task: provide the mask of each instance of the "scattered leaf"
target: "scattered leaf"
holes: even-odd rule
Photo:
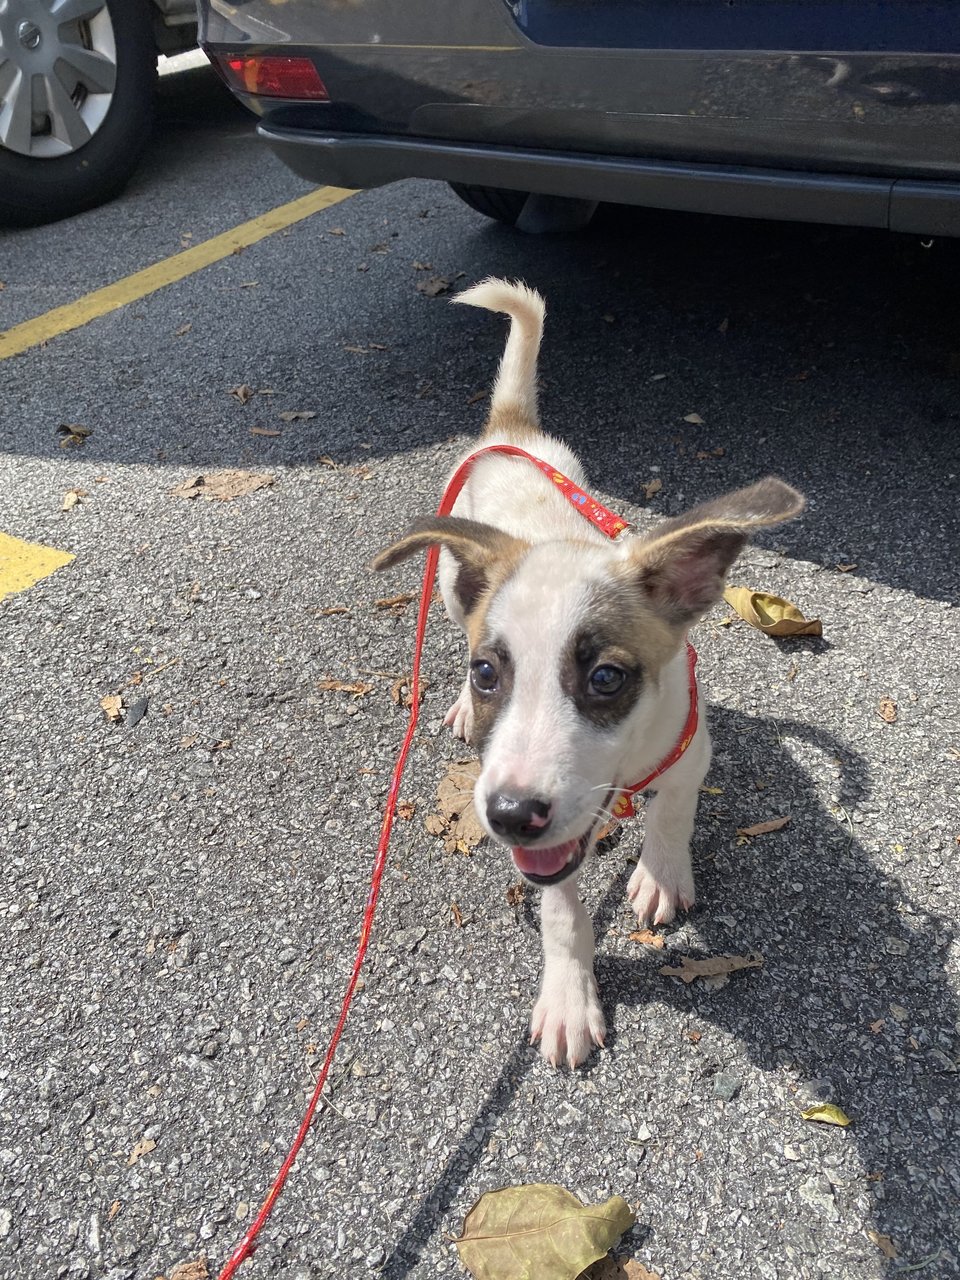
[[[391,698],[396,705],[410,708],[413,704],[413,697],[411,676],[401,675],[395,679],[391,687]],[[419,702],[422,703],[425,692],[428,686],[429,682],[421,678],[419,686]]]
[[[418,599],[416,593],[402,593],[389,597],[379,598],[374,601],[374,607],[381,610],[391,610],[395,612],[403,612],[405,606],[412,601]]]
[[[175,337],[181,337],[186,335],[192,328],[192,322],[186,322],[173,332]]]
[[[397,816],[402,820],[407,821],[411,820],[415,813],[416,807],[415,803],[411,801],[400,801],[397,805]]]
[[[315,418],[317,415],[316,411],[291,411],[281,411],[278,416],[283,422],[289,422],[303,420],[309,420]]]
[[[777,596],[743,587],[727,587],[722,595],[739,616],[756,628],[771,636],[822,636],[822,624],[820,619],[807,619],[794,604]]]
[[[463,924],[463,918],[461,910],[456,902],[451,902],[450,907],[452,917],[455,927],[461,928]]]
[[[687,956],[680,956],[680,966],[660,966],[659,973],[663,975],[680,977],[684,983],[689,984],[699,977],[723,976],[745,968],[760,968],[763,964],[763,957],[754,953],[744,957],[724,955],[699,959]]]
[[[505,895],[508,904],[514,907],[520,906],[525,899],[526,887],[524,882],[518,881],[507,888]]]
[[[346,235],[346,233],[344,229],[340,227],[334,227],[329,230],[330,235],[338,237],[342,237]]]
[[[250,428],[250,434],[254,436],[269,437],[278,437],[283,433],[278,429],[272,429],[259,426],[254,426]]]
[[[207,1280],[210,1275],[206,1258],[201,1258],[194,1261],[179,1264],[170,1271],[168,1280]]]
[[[702,1038],[702,1033],[698,1031],[694,1030],[686,1033],[688,1039],[691,1043],[696,1044],[700,1042]]]
[[[706,424],[700,415],[696,413],[691,413],[683,416],[683,420],[689,424],[701,426]]]
[[[782,829],[789,823],[790,819],[789,815],[754,824],[748,827],[737,828],[737,834],[741,836],[753,837]]]
[[[119,723],[123,721],[122,706],[122,698],[118,695],[107,695],[100,700],[100,705],[104,712],[108,720],[112,723]]]
[[[656,495],[663,487],[662,481],[659,477],[655,477],[649,481],[642,484],[644,492],[645,500],[648,501]]]
[[[891,724],[896,721],[898,712],[897,704],[889,697],[884,697],[880,702],[877,713],[886,723]]]
[[[707,460],[713,458],[719,458],[724,456],[726,452],[724,446],[718,446],[710,450],[698,450],[695,455],[697,460]]]
[[[856,563],[838,563],[836,566],[837,571],[844,573],[850,573],[858,567]]]
[[[431,298],[438,296],[449,291],[453,282],[449,278],[441,276],[433,276],[428,279],[421,281],[416,284],[417,291]]]
[[[700,788],[700,792],[714,796],[725,794],[723,788],[702,786]]]
[[[79,504],[82,498],[89,496],[87,490],[75,488],[68,491],[64,496],[61,506],[61,511],[69,511]]]
[[[108,1214],[108,1221],[113,1221],[122,1208],[122,1203],[118,1200],[114,1200],[109,1207]]]
[[[843,1127],[848,1126],[851,1122],[849,1118],[841,1108],[831,1103],[819,1103],[801,1111],[801,1117],[806,1120]]]
[[[885,1024],[885,1019],[879,1018],[869,1024],[870,1031],[874,1034],[878,1034],[883,1031]]]
[[[228,501],[246,495],[274,483],[274,476],[267,474],[257,473],[236,469],[229,469],[188,478],[170,491],[171,495],[189,499],[200,497],[210,500]]]
[[[317,682],[318,691],[325,692],[332,691],[347,692],[359,699],[370,693],[375,687],[371,684],[360,682],[347,682],[335,679],[326,679]]]
[[[350,615],[350,611],[348,607],[340,605],[320,609],[317,616]]]
[[[246,404],[256,393],[255,389],[247,384],[239,384],[239,385],[228,388],[228,394],[238,401],[241,404]]]
[[[487,398],[488,394],[488,391],[484,389],[473,393],[472,395],[467,398],[466,403],[468,406],[479,402]]]
[[[880,1249],[886,1259],[893,1260],[899,1256],[897,1248],[891,1238],[872,1229],[867,1229],[867,1237]]]
[[[62,437],[60,444],[61,448],[82,446],[92,433],[91,429],[79,424],[60,424],[57,429],[57,433]]]
[[[622,1198],[616,1195],[600,1206],[584,1206],[576,1196],[561,1187],[545,1184],[528,1184],[485,1193],[466,1216],[462,1236],[455,1241],[461,1260],[477,1280],[523,1280],[534,1275],[540,1280],[574,1280],[591,1263],[599,1260],[633,1224],[636,1217]]]
[[[468,853],[484,839],[486,834],[476,815],[473,802],[473,791],[480,767],[478,761],[451,764],[446,775],[437,788],[437,812],[428,816],[425,821],[426,828],[431,834],[444,836],[445,851],[449,853],[457,851]]]
[[[147,1138],[143,1138],[135,1144],[127,1161],[127,1167],[132,1166],[141,1158],[155,1149],[157,1145],[155,1140]]]
[[[665,941],[664,935],[655,932],[649,929],[643,929],[629,934],[628,939],[637,943],[657,949],[664,949]]]

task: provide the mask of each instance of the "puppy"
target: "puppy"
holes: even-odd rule
[[[531,1036],[550,1063],[577,1066],[604,1040],[605,1026],[593,971],[594,940],[591,923],[577,892],[577,873],[622,790],[647,777],[672,753],[687,722],[692,692],[685,641],[688,630],[722,595],[726,572],[753,531],[797,516],[805,500],[780,479],[768,478],[663,522],[650,534],[609,539],[572,505],[549,477],[524,458],[490,454],[478,459],[449,517],[424,516],[372,563],[383,570],[434,544],[441,544],[440,587],[448,612],[466,633],[470,650],[468,676],[444,723],[479,750],[482,764],[474,795],[475,811],[493,839],[510,848],[514,864],[527,880],[542,887],[541,918],[544,961],[541,989],[532,1014]],[[580,461],[565,444],[540,430],[537,403],[537,362],[545,311],[543,298],[522,284],[489,279],[458,295],[453,301],[507,314],[512,320],[480,445],[518,445],[580,485],[587,483]],[[690,849],[699,789],[711,758],[704,717],[680,758],[650,784],[642,856],[627,889],[640,923],[666,924],[695,901]]]

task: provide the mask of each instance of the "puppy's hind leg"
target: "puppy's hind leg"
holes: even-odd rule
[[[576,877],[572,876],[559,884],[542,888],[541,923],[544,957],[544,968],[540,993],[531,1018],[531,1042],[540,1041],[541,1055],[555,1066],[565,1062],[573,1068],[587,1058],[594,1043],[603,1046],[606,1031],[593,970],[594,939],[591,921],[577,893]]]

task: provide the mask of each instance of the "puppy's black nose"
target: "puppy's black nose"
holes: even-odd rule
[[[543,836],[549,828],[551,817],[551,805],[536,798],[517,797],[497,792],[487,800],[487,818],[491,828],[497,834],[506,838],[532,840]]]

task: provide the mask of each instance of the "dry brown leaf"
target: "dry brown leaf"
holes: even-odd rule
[[[790,820],[790,816],[785,816],[774,819],[758,823],[748,827],[737,828],[737,834],[741,836],[753,837],[779,830],[786,826]]]
[[[466,405],[472,405],[481,401],[487,398],[488,394],[488,390],[482,390],[474,393],[466,399]]]
[[[123,717],[122,710],[122,700],[120,696],[116,695],[107,695],[100,700],[100,705],[104,712],[108,720],[112,723],[117,723],[122,722]]]
[[[451,902],[450,907],[452,917],[455,927],[461,928],[463,924],[463,918],[461,910],[456,902]]]
[[[179,327],[174,333],[174,337],[181,337],[188,333],[192,328],[192,322],[186,322]]]
[[[822,624],[820,619],[807,619],[794,604],[774,595],[755,591],[745,587],[727,587],[723,594],[724,598],[740,617],[756,628],[771,636],[822,636]]]
[[[350,615],[350,609],[345,606],[339,605],[321,609],[317,612],[319,616]]]
[[[521,905],[524,900],[526,892],[526,887],[524,882],[518,881],[507,888],[505,896],[508,904],[514,907]]]
[[[335,227],[330,229],[329,230],[329,234],[338,237],[342,237],[346,235],[346,233],[344,229],[340,227]]]
[[[763,957],[754,953],[744,957],[724,955],[699,959],[687,956],[680,956],[680,967],[666,965],[660,967],[659,974],[680,977],[685,984],[689,984],[699,977],[723,976],[745,968],[760,968],[763,964]]]
[[[254,436],[269,437],[276,437],[281,436],[282,432],[278,429],[272,429],[259,426],[254,426],[250,428],[250,434]]]
[[[869,1028],[873,1034],[878,1034],[883,1031],[885,1024],[885,1019],[879,1018],[869,1024]]]
[[[416,807],[415,803],[411,801],[400,801],[397,805],[396,813],[398,818],[405,821],[411,820],[415,813]]]
[[[688,1040],[694,1044],[698,1044],[702,1038],[702,1033],[695,1030],[686,1033]]]
[[[402,675],[395,679],[391,687],[391,698],[395,704],[410,709],[413,704],[413,696],[410,676]],[[421,678],[419,686],[419,702],[422,703],[429,682]]]
[[[201,1258],[194,1261],[179,1264],[170,1271],[168,1280],[207,1280],[210,1275],[206,1258]]]
[[[838,563],[836,566],[837,571],[844,573],[850,573],[858,567],[856,563]]]
[[[64,496],[61,506],[61,511],[69,511],[80,503],[81,499],[89,495],[87,490],[79,488],[75,488],[68,491]]]
[[[247,384],[241,384],[228,388],[228,394],[241,404],[245,404],[256,394],[256,390]]]
[[[335,679],[326,679],[317,682],[318,691],[325,692],[336,691],[349,693],[359,699],[370,693],[375,688],[372,684],[361,682],[347,682]]]
[[[695,455],[697,460],[707,460],[713,458],[719,458],[725,456],[725,448],[721,446],[708,450],[698,450]]]
[[[655,477],[642,485],[644,492],[645,500],[649,501],[653,497],[663,488],[662,481],[659,477]]]
[[[379,598],[374,601],[374,607],[381,610],[385,610],[389,609],[395,612],[402,612],[407,604],[418,598],[416,593],[402,593],[389,597]]]
[[[316,411],[291,411],[281,411],[278,416],[283,422],[290,422],[302,420],[309,420],[315,418],[317,415]]]
[[[257,473],[236,469],[229,469],[221,471],[195,476],[184,481],[170,491],[171,495],[189,499],[200,497],[210,500],[228,501],[251,493],[274,483],[274,476],[262,473]]]
[[[664,935],[655,932],[649,929],[644,929],[628,934],[628,940],[657,949],[664,949],[665,941]]]
[[[889,697],[884,697],[880,702],[877,713],[886,723],[891,724],[896,721],[898,712],[897,704]]]
[[[113,1221],[122,1208],[122,1203],[118,1200],[114,1200],[111,1204],[108,1211],[108,1221]]]
[[[462,1234],[455,1242],[461,1261],[477,1280],[526,1280],[533,1275],[539,1280],[575,1280],[587,1266],[602,1258],[637,1219],[623,1198],[615,1195],[601,1205],[585,1206],[576,1196],[559,1186],[536,1183],[502,1188],[483,1195],[466,1216]]]
[[[872,1229],[867,1229],[867,1237],[880,1249],[886,1259],[891,1260],[896,1259],[899,1255],[897,1248],[891,1238],[887,1235],[879,1233]]]
[[[127,1161],[127,1166],[132,1166],[141,1158],[155,1149],[157,1144],[155,1140],[147,1138],[143,1138],[135,1144]]]
[[[443,835],[446,853],[457,851],[467,853],[481,842],[486,834],[475,813],[473,802],[473,789],[479,773],[479,761],[451,764],[446,775],[437,788],[438,811],[428,816],[424,823],[431,834]]]
[[[61,448],[82,446],[92,433],[91,429],[79,424],[60,424],[56,431],[62,438],[59,443]]]
[[[436,297],[448,291],[453,283],[451,279],[441,276],[433,276],[428,279],[417,283],[416,286],[417,291],[429,297]]]

